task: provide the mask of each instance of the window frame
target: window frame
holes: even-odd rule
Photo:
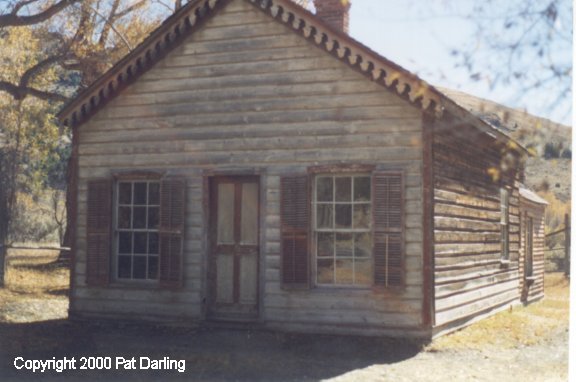
[[[146,204],[137,206],[146,206],[146,223],[148,220],[148,210],[150,206],[158,208],[158,219],[160,219],[161,202],[160,200],[161,174],[153,173],[136,173],[134,174],[116,174],[114,177],[112,199],[112,233],[111,268],[112,274],[111,281],[115,283],[137,285],[146,285],[155,286],[159,284],[160,278],[160,225],[159,221],[156,229],[149,229],[148,227],[135,229],[122,229],[118,227],[119,217],[119,209],[121,205],[119,202],[119,188],[121,183],[130,183],[132,193],[130,206],[132,210],[131,220],[133,217],[134,197],[134,183],[147,183],[147,197]],[[157,259],[157,270],[155,278],[148,278],[148,269],[149,265],[148,260],[151,254],[134,254],[134,239],[132,239],[132,249],[130,255],[132,260],[131,265],[131,278],[123,278],[119,277],[119,259],[121,255],[119,252],[119,244],[120,232],[156,232],[158,236],[158,253],[154,255]],[[142,257],[146,257],[146,269],[145,273],[146,277],[141,279],[133,277],[134,267],[133,259],[137,256]],[[149,183],[156,183],[158,186],[158,204],[148,204]],[[147,238],[147,253],[149,243]],[[127,204],[122,206],[128,206]]]
[[[310,192],[311,196],[310,201],[312,212],[310,228],[311,234],[311,277],[313,286],[320,288],[371,289],[374,285],[374,275],[373,208],[373,173],[367,170],[366,166],[358,166],[348,169],[335,168],[329,167],[318,167],[311,175],[311,179]],[[370,235],[370,252],[366,260],[369,265],[369,282],[364,284],[356,284],[356,270],[355,245],[352,246],[352,256],[341,259],[352,260],[354,270],[352,283],[346,284],[336,282],[335,273],[335,268],[333,272],[333,283],[328,284],[319,282],[318,277],[318,262],[320,258],[318,256],[318,234],[323,232],[336,234],[341,233],[364,233]],[[368,178],[370,182],[369,184],[370,200],[366,201],[354,201],[354,180],[350,182],[351,191],[350,202],[336,201],[336,178]],[[368,225],[366,228],[337,228],[335,208],[336,204],[350,205],[352,209],[351,214],[351,226],[353,227],[354,213],[354,205],[369,205],[369,212]],[[318,204],[330,204],[333,206],[332,218],[332,228],[318,228],[317,208]],[[318,201],[317,187],[319,178],[329,178],[333,179],[332,201],[328,202]],[[332,258],[335,262],[338,258],[336,255],[336,238],[334,237],[333,254]]]
[[[524,278],[530,278],[534,276],[534,238],[534,217],[526,213],[525,218],[525,236],[524,251],[525,249],[524,258]]]
[[[500,187],[500,216],[501,214],[499,225],[500,223],[501,241],[501,255],[500,259],[503,264],[506,264],[510,262],[510,190],[505,187]]]

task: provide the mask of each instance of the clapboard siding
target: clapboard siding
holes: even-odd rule
[[[438,121],[434,127],[433,150],[434,196],[435,312],[436,326],[444,328],[486,310],[497,308],[518,298],[518,255],[520,247],[519,206],[518,186],[515,181],[519,174],[501,173],[502,146],[486,135],[466,125],[451,126],[449,121]],[[509,209],[509,246],[511,263],[503,265],[501,261],[501,232],[500,189],[503,185],[511,189]]]
[[[79,128],[79,179],[76,284],[73,294],[77,313],[106,313],[121,316],[156,316],[202,320],[204,313],[202,301],[206,296],[206,253],[207,227],[203,178],[205,170],[225,172],[250,171],[262,174],[261,265],[261,321],[292,326],[333,324],[339,328],[368,326],[383,329],[400,326],[421,331],[422,281],[422,116],[418,110],[260,12],[247,2],[233,1],[156,65]],[[281,288],[280,266],[280,177],[285,174],[306,173],[309,166],[344,163],[373,164],[379,170],[403,171],[405,176],[406,287],[395,292],[344,288],[315,288],[305,291],[287,291]],[[90,288],[85,285],[86,186],[88,180],[127,170],[152,170],[185,177],[187,184],[187,209],[184,251],[183,288],[178,291],[158,290],[151,286],[140,289],[133,286],[113,285],[109,288]]]
[[[270,247],[276,251],[267,255],[267,265],[265,291],[265,321],[289,321],[295,323],[314,323],[322,316],[330,316],[334,323],[346,324],[371,323],[385,323],[393,326],[403,322],[405,326],[416,326],[421,322],[422,278],[422,257],[421,204],[417,203],[417,208],[412,209],[407,204],[407,227],[412,224],[418,228],[406,230],[406,288],[399,294],[383,293],[378,294],[370,290],[352,290],[329,288],[314,289],[295,293],[283,290],[280,284],[280,233],[278,229],[268,230],[267,242],[279,243]],[[280,177],[269,174],[267,181],[268,196],[267,205],[268,213],[274,223],[273,228],[279,227],[279,217],[273,216],[279,213],[279,195]],[[406,193],[421,193],[420,182],[415,179],[416,174],[408,173],[407,179],[413,179],[407,183]],[[403,316],[404,320],[396,321]]]
[[[545,205],[537,204],[523,197],[520,198],[521,222],[521,235],[520,250],[519,273],[521,276],[521,281],[519,285],[519,291],[522,297],[523,302],[529,303],[543,297],[544,293],[545,252],[545,221],[544,217],[545,209]],[[533,222],[533,280],[528,283],[525,277],[526,275],[526,236],[528,233],[526,230],[527,218],[532,218]]]

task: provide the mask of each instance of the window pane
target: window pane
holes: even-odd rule
[[[335,210],[336,208],[336,213],[335,220],[336,228],[351,228],[352,218],[352,205],[336,205]]]
[[[353,233],[336,233],[336,257],[353,257]]]
[[[131,207],[118,207],[118,228],[123,228],[127,229],[131,228]]]
[[[134,264],[133,265],[133,278],[136,279],[145,279],[146,277],[146,267],[147,257],[145,256],[134,256],[133,259]]]
[[[258,210],[259,206],[258,193],[258,184],[254,183],[243,184],[242,193],[241,220],[241,242],[244,244],[257,244],[258,236]]]
[[[132,187],[131,183],[119,183],[118,195],[118,199],[120,204],[131,204],[132,196]]]
[[[133,210],[133,228],[146,228],[146,207],[134,207]]]
[[[355,258],[361,258],[365,257],[366,258],[371,256],[372,249],[371,234],[367,233],[363,233],[359,234],[355,234]]]
[[[317,177],[317,201],[333,201],[333,177]]]
[[[336,260],[336,270],[335,274],[336,278],[336,284],[354,284],[354,267],[353,260]]]
[[[118,277],[121,278],[131,278],[131,261],[132,257],[130,256],[119,256],[118,259]]]
[[[320,284],[333,284],[334,280],[334,261],[331,259],[319,259],[317,265],[317,282]]]
[[[157,229],[159,226],[159,208],[157,207],[149,207],[148,210],[148,228],[151,229]]]
[[[141,205],[145,205],[147,201],[147,183],[137,182],[139,183],[134,183],[134,202],[133,204]]]
[[[334,257],[334,234],[332,233],[319,232],[317,235],[317,257]]]
[[[147,246],[147,233],[145,232],[134,232],[134,253],[137,254],[146,254]]]
[[[123,254],[128,254],[132,253],[132,233],[130,232],[120,232],[119,234],[118,247],[118,253]]]
[[[372,284],[372,268],[371,264],[372,264],[371,260],[367,259],[366,260],[355,260],[355,284],[360,285],[368,285]]]
[[[371,204],[354,204],[354,220],[353,224],[354,228],[369,228],[371,219]]]
[[[149,256],[148,259],[148,278],[151,279],[157,279],[158,277],[158,257],[156,256]]]
[[[151,183],[149,184],[148,203],[150,205],[159,205],[159,187],[160,189],[159,183]]]
[[[333,204],[317,204],[317,228],[333,228]]]
[[[371,192],[370,177],[356,177],[354,180],[354,201],[371,201]]]
[[[336,193],[336,201],[343,202],[351,202],[352,198],[352,181],[350,177],[335,177]]]
[[[218,184],[218,222],[217,226],[218,232],[218,243],[234,243],[234,206],[235,184]]]
[[[151,254],[158,254],[159,252],[159,237],[158,233],[150,232],[152,233],[148,233],[148,253]]]

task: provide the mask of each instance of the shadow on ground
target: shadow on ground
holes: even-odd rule
[[[422,344],[391,339],[295,334],[248,330],[171,328],[154,326],[104,323],[89,324],[64,320],[56,320],[25,324],[12,324],[0,323],[0,381],[37,380],[132,381],[162,380],[229,381],[313,381],[335,377],[359,369],[378,364],[391,364],[411,358],[420,352]],[[53,371],[42,373],[14,369],[14,358],[45,360],[75,357],[78,369],[81,356],[96,357],[112,357],[112,370],[72,370],[59,373]],[[139,356],[160,359],[186,360],[186,370],[182,374],[176,370],[115,370],[115,357],[136,358],[138,367]]]

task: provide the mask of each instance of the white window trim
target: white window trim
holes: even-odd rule
[[[511,263],[510,256],[510,226],[509,222],[510,212],[510,189],[503,187],[500,190],[500,210],[501,216],[500,220],[501,234],[501,263],[504,265]]]
[[[313,255],[312,268],[314,285],[321,288],[369,289],[373,284],[373,279],[368,283],[364,284],[340,284],[335,282],[335,272],[332,284],[319,283],[318,278],[318,257],[317,234],[322,232],[331,233],[366,233],[370,235],[371,243],[370,247],[371,251],[370,256],[365,259],[370,263],[370,275],[373,278],[374,268],[374,257],[372,252],[373,238],[373,224],[372,222],[373,218],[372,173],[341,172],[335,173],[320,173],[314,174],[312,188],[312,199],[311,203],[312,211],[312,251]],[[333,197],[331,202],[317,202],[317,180],[324,177],[335,178],[347,178],[366,177],[370,179],[370,187],[371,197],[369,201],[358,202],[354,201],[354,184],[352,181],[352,193],[350,202],[336,202],[336,186],[333,187]],[[332,224],[334,228],[317,228],[317,204],[323,204],[335,206],[339,204],[352,206],[357,205],[370,205],[370,216],[368,228],[336,228],[336,217],[335,208],[333,209],[332,220]],[[355,268],[356,264],[354,255],[355,247],[352,247],[352,257],[336,257],[336,247],[334,244],[332,259],[352,260],[355,283]],[[353,224],[353,211],[352,213],[352,226]]]
[[[146,261],[146,278],[141,279],[129,278],[122,278],[118,276],[119,266],[119,257],[128,255],[119,253],[119,237],[120,232],[133,232],[158,233],[159,237],[159,228],[155,229],[143,228],[133,228],[127,229],[118,227],[119,213],[119,207],[131,207],[132,214],[131,221],[133,221],[133,206],[146,206],[146,222],[148,222],[148,207],[157,207],[160,215],[160,199],[157,204],[134,205],[134,183],[146,183],[148,191],[150,183],[156,183],[160,188],[160,183],[159,179],[138,179],[124,178],[118,179],[114,182],[113,193],[113,246],[112,253],[113,257],[112,266],[113,277],[111,279],[116,282],[126,284],[150,284],[154,285],[158,283],[159,279],[160,257],[160,252],[156,256],[158,259],[158,273],[155,279],[148,278],[148,261]],[[121,183],[131,183],[132,187],[131,204],[121,204],[119,200],[119,188]],[[132,252],[130,255],[132,259],[137,256],[140,257],[149,257],[149,254],[134,254],[134,240],[132,240]],[[134,262],[132,260],[131,265],[131,276],[133,273]]]

